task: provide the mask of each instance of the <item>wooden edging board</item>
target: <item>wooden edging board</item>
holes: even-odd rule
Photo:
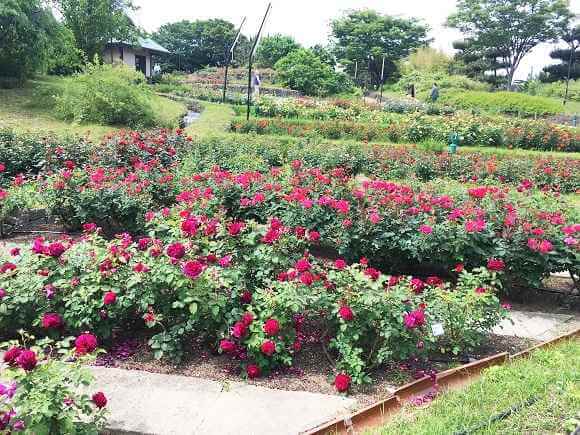
[[[394,414],[399,411],[403,403],[434,390],[434,385],[430,377],[424,377],[403,386],[396,390],[391,397],[368,406],[346,417],[333,420],[303,433],[304,435],[351,434],[359,430],[372,428],[384,424]],[[569,333],[561,335],[553,339],[539,344],[511,356],[505,352],[438,373],[437,378],[437,385],[440,390],[458,389],[472,382],[479,377],[482,370],[491,366],[504,364],[510,360],[529,356],[535,350],[552,346],[563,340],[575,337],[580,337],[580,328]]]

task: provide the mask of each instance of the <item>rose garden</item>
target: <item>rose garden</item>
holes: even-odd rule
[[[222,70],[204,70],[195,74],[165,74],[148,84],[140,74],[124,66],[91,65],[61,86],[52,79],[37,85],[30,97],[48,100],[60,118],[49,119],[57,128],[19,128],[32,116],[47,122],[48,113],[36,111],[11,123],[14,107],[0,118],[0,350],[0,433],[62,434],[98,433],[111,427],[108,421],[119,402],[101,386],[98,368],[170,375],[175,382],[182,376],[289,391],[304,391],[349,400],[351,413],[389,397],[398,388],[420,379],[429,382],[429,392],[414,396],[408,403],[412,421],[426,406],[445,406],[449,394],[437,384],[441,372],[503,352],[512,355],[542,342],[544,338],[499,333],[512,321],[512,304],[519,313],[557,313],[568,318],[561,332],[570,333],[580,320],[577,312],[580,280],[580,133],[576,127],[551,120],[560,110],[554,99],[506,91],[520,106],[477,107],[460,92],[478,99],[484,85],[467,77],[443,74],[450,81],[448,99],[436,104],[395,95],[399,85],[434,73],[416,69],[393,84],[386,100],[327,69],[334,87],[310,92],[293,83],[284,67],[304,50],[300,48],[276,63],[271,95],[255,96],[246,120],[245,97],[235,79],[220,105]],[[543,385],[523,380],[535,397],[550,398],[551,370],[563,376],[559,406],[573,411],[578,402],[572,374],[556,366],[562,355],[578,356],[578,344],[572,338],[561,348],[546,352]],[[530,430],[564,431],[575,426],[573,412],[561,412],[552,426],[534,426],[534,418],[514,423],[518,433]],[[152,106],[128,119],[123,112],[149,98]],[[409,424],[404,415],[382,433],[398,433]],[[183,113],[195,112],[199,119],[178,129]],[[299,430],[311,430],[331,419],[326,415]],[[90,117],[95,106],[115,120]],[[446,148],[452,137],[458,137],[459,151]],[[71,124],[66,110],[84,114]],[[98,132],[78,134],[89,122]],[[542,415],[549,405],[541,401],[534,409]],[[505,408],[501,391],[490,394]],[[9,89],[2,98],[22,98]]]

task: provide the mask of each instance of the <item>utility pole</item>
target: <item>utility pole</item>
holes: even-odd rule
[[[234,51],[235,47],[237,44],[241,35],[242,28],[246,20],[246,17],[244,17],[239,27],[238,31],[234,40],[228,52],[226,52],[226,61],[224,79],[222,103],[226,103],[226,96],[228,77],[228,72],[230,63],[233,59]]]
[[[380,94],[379,103],[382,104],[383,95],[384,81],[385,60],[385,57],[383,54],[382,62],[381,77],[381,81]]]
[[[250,116],[251,95],[252,73],[252,68],[254,52],[260,37],[264,24],[271,9],[271,3],[269,3],[258,32],[252,47],[249,58],[248,75],[247,101],[247,115],[246,117],[248,121]]]

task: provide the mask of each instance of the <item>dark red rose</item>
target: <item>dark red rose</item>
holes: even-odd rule
[[[101,392],[97,392],[92,396],[92,400],[96,407],[100,409],[104,408],[107,404],[108,402],[106,396]]]
[[[27,371],[31,371],[35,368],[37,364],[37,360],[35,352],[28,350],[22,350],[16,359],[16,362],[19,367]]]
[[[300,272],[304,272],[310,270],[311,266],[310,262],[306,258],[302,258],[298,260],[295,265],[295,269],[299,271]]]
[[[341,318],[346,321],[352,321],[354,318],[354,314],[352,310],[349,306],[343,306],[339,309],[338,313]]]
[[[252,324],[254,319],[254,315],[253,314],[249,312],[245,312],[242,316],[241,321],[246,327],[248,327]]]
[[[48,246],[47,251],[48,255],[52,257],[60,257],[66,250],[66,249],[62,243],[58,242],[53,242],[55,243],[52,243]]]
[[[103,300],[104,305],[111,305],[115,303],[117,298],[117,294],[114,292],[110,291],[105,294]]]
[[[188,277],[192,279],[196,279],[203,271],[203,264],[197,261],[187,261],[183,266],[182,270],[184,274]]]
[[[279,333],[280,327],[279,322],[275,319],[268,319],[264,324],[263,329],[265,333],[269,336],[274,336]]]
[[[334,384],[338,392],[347,392],[350,387],[351,381],[351,377],[347,374],[341,373],[337,375],[336,375]]]
[[[246,334],[247,328],[246,324],[242,321],[238,321],[240,322],[236,322],[232,328],[232,334],[235,338],[239,338],[238,339],[242,337]]]
[[[247,291],[242,292],[240,299],[243,304],[250,304],[252,301],[252,293],[246,290]]]
[[[228,353],[234,351],[235,349],[235,345],[231,340],[223,339],[220,343],[220,349],[224,352]]]
[[[268,356],[272,356],[275,352],[276,351],[276,347],[275,343],[271,340],[267,340],[262,343],[261,348],[261,352],[266,355]]]
[[[256,378],[260,376],[261,372],[260,368],[255,364],[249,364],[246,368],[246,370],[248,378],[252,379]]]
[[[16,361],[17,357],[21,354],[22,350],[21,348],[17,347],[12,347],[6,351],[3,358],[4,362],[11,366],[15,366],[17,364]]]
[[[169,245],[166,251],[168,256],[175,259],[179,259],[183,258],[186,252],[185,248],[181,243],[177,242]]]
[[[487,268],[492,271],[500,271],[504,270],[505,266],[504,260],[492,258],[488,260],[487,264]]]
[[[46,329],[57,329],[63,326],[63,322],[61,317],[59,314],[55,313],[46,313],[43,315],[42,322],[42,327]]]
[[[97,347],[97,340],[95,336],[89,333],[83,333],[76,338],[75,342],[76,354],[79,355],[84,355],[93,352]]]
[[[340,270],[344,269],[347,265],[347,263],[342,259],[337,259],[334,264],[336,268]]]

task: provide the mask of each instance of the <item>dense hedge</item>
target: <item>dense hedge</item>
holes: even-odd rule
[[[239,118],[232,120],[230,127],[232,132],[278,135],[287,135],[299,137],[321,137],[327,139],[347,139],[361,141],[409,142],[413,143],[430,140],[447,143],[454,132],[460,135],[462,145],[475,146],[487,146],[554,151],[580,151],[580,134],[574,129],[570,129],[542,122],[518,120],[510,122],[464,114],[448,116],[430,116],[413,114],[407,115],[392,116],[383,124],[347,121],[327,121],[323,122],[307,120],[275,119],[266,118],[246,120]]]
[[[500,92],[451,91],[448,91],[441,94],[441,101],[447,104],[455,107],[464,109],[485,111],[497,113],[529,117],[541,115],[557,114],[563,112],[563,106],[557,101],[551,98],[536,96],[532,96],[522,93],[504,91]]]

